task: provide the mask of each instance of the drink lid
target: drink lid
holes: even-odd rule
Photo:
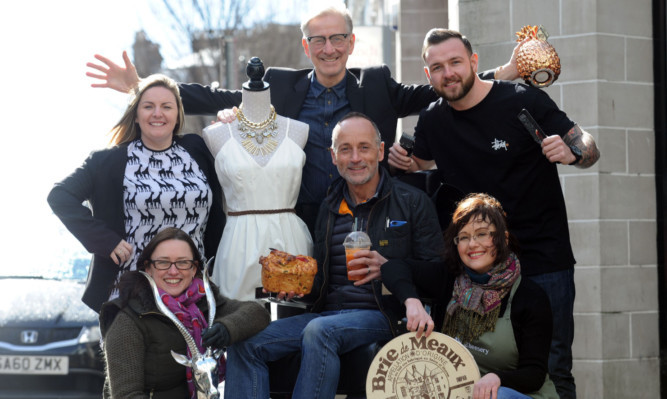
[[[350,245],[355,244],[356,246],[360,246],[363,244],[370,246],[371,242],[370,238],[365,232],[361,231],[353,231],[347,235],[344,241],[343,245]]]

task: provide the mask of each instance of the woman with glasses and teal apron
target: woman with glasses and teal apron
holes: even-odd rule
[[[538,286],[527,279],[522,279],[517,245],[508,230],[505,212],[495,198],[485,194],[471,194],[458,203],[450,224],[444,233],[446,249],[445,264],[410,261],[389,261],[382,266],[382,283],[406,306],[407,330],[430,333],[434,328],[456,339],[470,350],[483,376],[474,384],[473,399],[558,398],[555,387],[546,374],[551,340],[552,325],[551,310],[547,296]],[[424,310],[418,292],[427,297],[437,298],[445,307],[431,317]]]

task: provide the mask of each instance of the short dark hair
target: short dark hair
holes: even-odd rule
[[[343,116],[338,122],[334,128],[334,129],[339,128],[343,121],[354,118],[361,118],[367,120],[372,126],[376,134],[376,143],[378,148],[382,142],[382,139],[380,131],[377,125],[371,118],[364,114],[356,111],[352,111]],[[331,146],[335,151],[334,144],[334,137],[332,134],[332,142]]]
[[[439,44],[447,40],[452,39],[457,39],[462,41],[470,57],[473,55],[473,51],[472,46],[470,42],[467,37],[463,35],[459,32],[454,30],[441,28],[432,28],[426,35],[423,43],[422,52],[422,57],[424,61],[426,61],[425,57],[427,49],[432,46]]]
[[[457,245],[454,243],[454,239],[463,227],[473,220],[482,220],[494,225],[496,230],[493,236],[493,241],[496,251],[496,262],[501,262],[509,257],[510,252],[518,253],[518,246],[513,235],[509,233],[507,223],[506,214],[498,200],[490,195],[483,193],[474,193],[467,196],[459,202],[452,216],[452,221],[444,232],[445,246],[445,256],[449,269],[454,275],[458,275],[463,272],[463,264],[458,253]]]

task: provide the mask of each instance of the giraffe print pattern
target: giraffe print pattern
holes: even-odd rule
[[[191,236],[199,250],[203,254],[203,236],[210,211],[210,205],[212,201],[212,193],[205,175],[191,156],[184,148],[176,144],[165,150],[156,152],[145,147],[139,139],[128,145],[128,158],[123,185],[124,189],[124,218],[126,235],[125,240],[136,248],[132,258],[121,265],[120,275],[127,270],[136,270],[136,260],[141,252],[156,233],[166,227],[178,227]]]

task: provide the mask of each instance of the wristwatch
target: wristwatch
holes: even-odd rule
[[[569,147],[572,153],[575,157],[575,160],[569,165],[573,165],[579,163],[579,162],[582,158],[582,153],[580,149],[574,145],[569,145]]]

